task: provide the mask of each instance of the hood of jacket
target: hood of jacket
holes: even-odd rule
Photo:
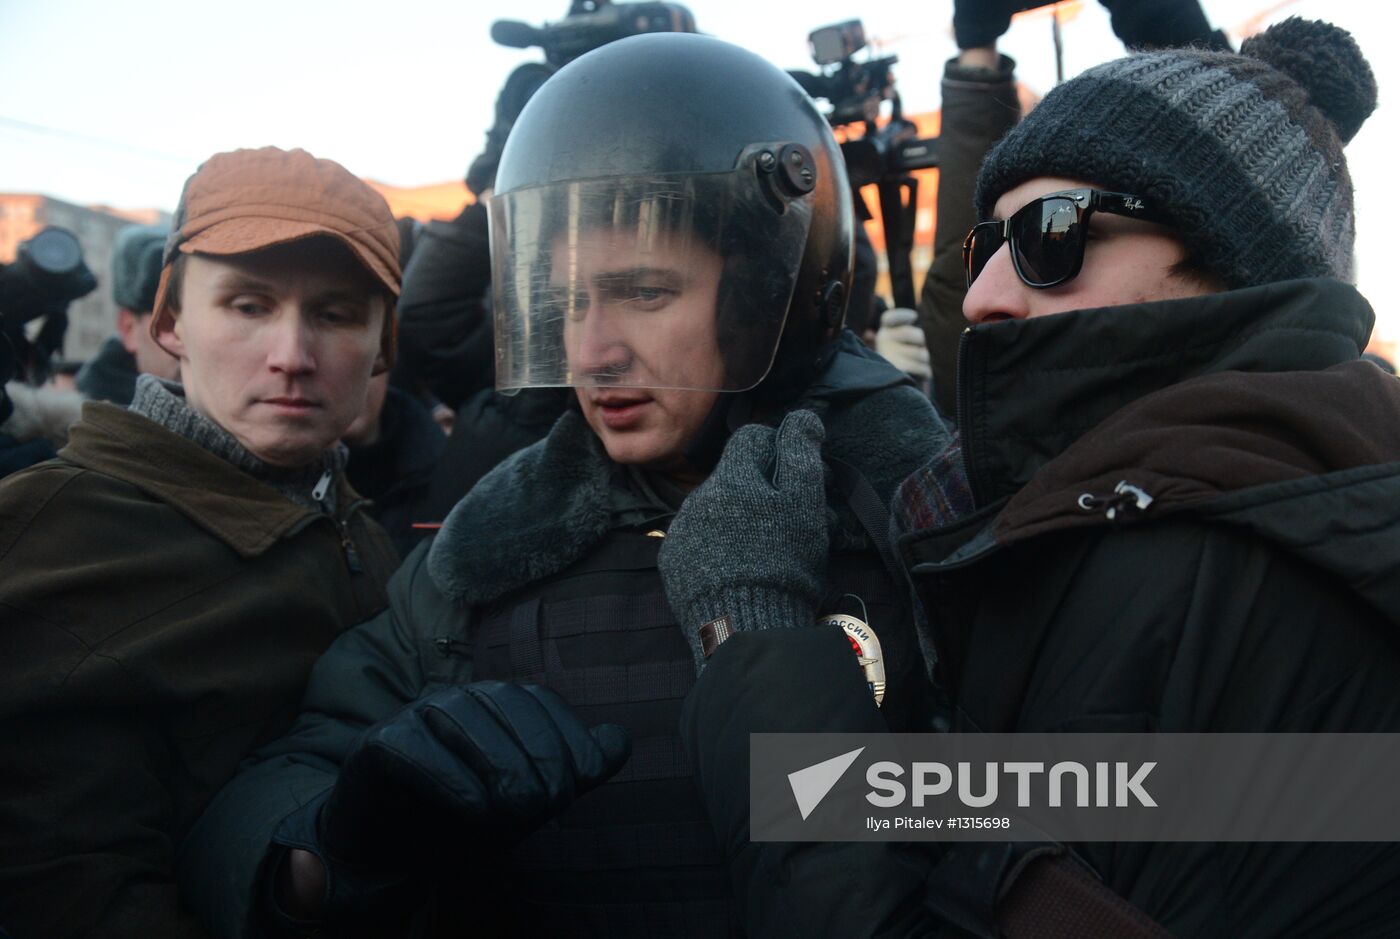
[[[561,416],[545,439],[509,457],[489,473],[453,508],[434,540],[427,561],[428,573],[447,597],[467,603],[482,603],[564,569],[600,540],[612,524],[609,493],[615,466],[581,414],[572,408]],[[822,415],[827,431],[824,453],[857,467],[882,499],[888,500],[901,480],[947,440],[948,432],[928,401],[897,369],[852,338],[841,343],[830,365],[808,390],[798,406],[814,408]],[[843,511],[835,511],[831,524],[859,528]]]
[[[1359,359],[1374,317],[1366,301],[1346,284],[1318,278],[1178,301],[1099,310],[1046,318],[1060,345],[1030,333],[1062,380],[1027,396],[1007,417],[977,425],[970,439],[988,491],[1000,494],[1031,465],[1032,477],[1007,498],[989,531],[995,544],[1004,545],[1071,528],[1133,524],[1183,513],[1242,528],[1348,583],[1354,592],[1393,619],[1400,614],[1400,380]],[[1047,400],[1061,408],[1112,411],[1078,434],[1057,408],[1045,415],[1040,433],[1026,433],[1022,451],[999,464],[989,453],[1016,453],[1007,425],[1031,430],[1030,415]],[[1003,360],[988,348],[980,361],[993,388],[1008,359],[1020,360],[1010,344]],[[1101,343],[1122,361],[1075,372],[1075,362],[1094,361]],[[1036,361],[1034,383],[1047,373],[1047,363]],[[1062,434],[1074,439],[1056,449]]]

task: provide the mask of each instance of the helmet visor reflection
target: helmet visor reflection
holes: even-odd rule
[[[564,182],[493,196],[490,205],[498,389],[605,385],[721,391],[743,391],[758,385],[771,367],[793,292],[810,223],[810,208],[795,202],[780,214],[759,193],[749,172]]]

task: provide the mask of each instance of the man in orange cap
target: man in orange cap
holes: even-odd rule
[[[394,306],[400,286],[397,228],[385,200],[339,165],[302,152],[266,148],[217,154],[187,181],[167,245],[150,329],[153,339],[179,360],[182,385],[143,375],[130,409],[89,401],[59,458],[10,477],[0,487],[0,926],[19,936],[178,936],[202,934],[177,904],[174,850],[205,805],[250,750],[287,730],[313,660],[339,632],[380,610],[397,556],[344,478],[343,434],[363,405],[369,378],[393,361]]]

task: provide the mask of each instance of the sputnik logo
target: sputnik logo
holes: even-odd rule
[[[788,774],[788,779],[804,822],[852,765],[866,747],[862,747]]]

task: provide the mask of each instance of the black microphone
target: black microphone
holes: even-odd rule
[[[491,37],[497,44],[514,48],[527,48],[543,44],[544,31],[521,21],[500,20],[493,23],[490,31]]]

